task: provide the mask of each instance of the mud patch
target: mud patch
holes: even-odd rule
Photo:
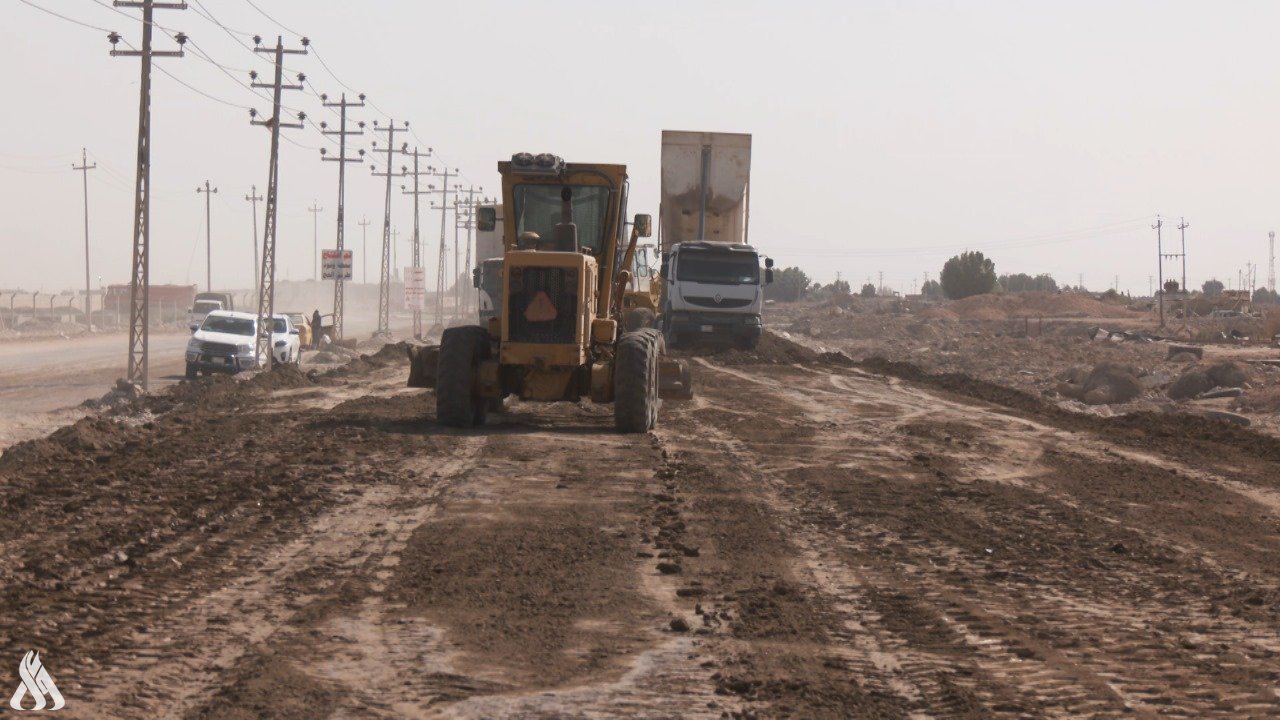
[[[502,677],[522,685],[549,687],[615,667],[614,659],[635,649],[619,642],[619,631],[596,625],[628,627],[647,611],[632,565],[636,551],[634,543],[572,508],[539,508],[536,517],[505,516],[497,519],[450,519],[425,524],[415,532],[389,590],[392,597],[446,627],[446,639],[458,644],[465,655],[464,661],[485,676]]]

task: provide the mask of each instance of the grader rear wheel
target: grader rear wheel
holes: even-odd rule
[[[650,328],[624,334],[618,344],[614,367],[615,415],[615,424],[617,431],[625,433],[645,433],[656,426],[659,403],[658,392],[658,358],[662,342],[658,331]]]
[[[478,364],[490,356],[490,346],[487,330],[477,326],[448,328],[443,333],[436,372],[437,420],[443,425],[462,428],[484,424],[487,415],[488,401],[479,395],[475,380]]]
[[[655,313],[647,308],[640,307],[627,310],[623,315],[623,328],[625,332],[630,332],[654,326],[656,318]]]

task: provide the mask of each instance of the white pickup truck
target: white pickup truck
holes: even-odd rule
[[[217,310],[209,313],[193,334],[186,349],[186,378],[195,379],[200,372],[206,374],[217,372],[234,374],[244,370],[266,367],[266,357],[254,358],[257,316],[249,313]],[[275,361],[283,363],[296,363],[300,361],[301,353],[299,331],[286,315],[275,315],[272,320],[271,344]]]

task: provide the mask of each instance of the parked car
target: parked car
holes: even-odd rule
[[[287,312],[286,314],[289,318],[294,328],[299,331],[300,348],[310,348],[312,345],[312,332],[309,321],[303,313],[293,312]]]
[[[230,311],[212,311],[194,332],[186,350],[186,378],[193,379],[200,373],[222,372],[231,374],[266,366],[266,357],[255,357],[255,345],[257,318],[254,314]],[[286,315],[275,315],[272,319],[271,342],[272,352],[277,362],[296,363],[301,358],[299,332]]]

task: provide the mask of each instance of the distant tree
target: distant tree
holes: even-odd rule
[[[1224,284],[1222,282],[1214,279],[1203,282],[1202,291],[1206,297],[1214,297],[1220,295],[1225,288]]]
[[[1035,276],[1022,273],[1007,275],[1002,275],[999,279],[999,285],[1007,292],[1045,292],[1054,293],[1058,292],[1058,285],[1050,274],[1042,274]]]
[[[991,292],[995,288],[997,279],[993,262],[977,251],[967,251],[948,260],[944,265],[941,275],[941,286],[946,296],[952,300]]]
[[[1267,304],[1280,304],[1280,293],[1275,292],[1265,288],[1257,288],[1253,294],[1252,299],[1254,303]]]
[[[1113,300],[1117,299],[1121,297],[1120,293],[1114,288],[1108,288],[1100,297],[1104,300]]]
[[[794,302],[804,298],[811,285],[811,279],[799,267],[789,267],[775,272],[774,282],[766,286],[765,291],[766,298],[782,302]]]
[[[943,299],[943,294],[942,288],[937,280],[928,280],[921,286],[921,295],[927,298],[934,299]]]
[[[851,286],[847,281],[841,280],[837,280],[827,287],[831,294],[837,296],[851,296]]]
[[[1178,281],[1170,279],[1164,283],[1163,288],[1166,294],[1178,293],[1180,286]]]
[[[860,293],[861,297],[868,298],[876,297],[877,292],[876,287],[870,283],[866,283],[861,288]]]

